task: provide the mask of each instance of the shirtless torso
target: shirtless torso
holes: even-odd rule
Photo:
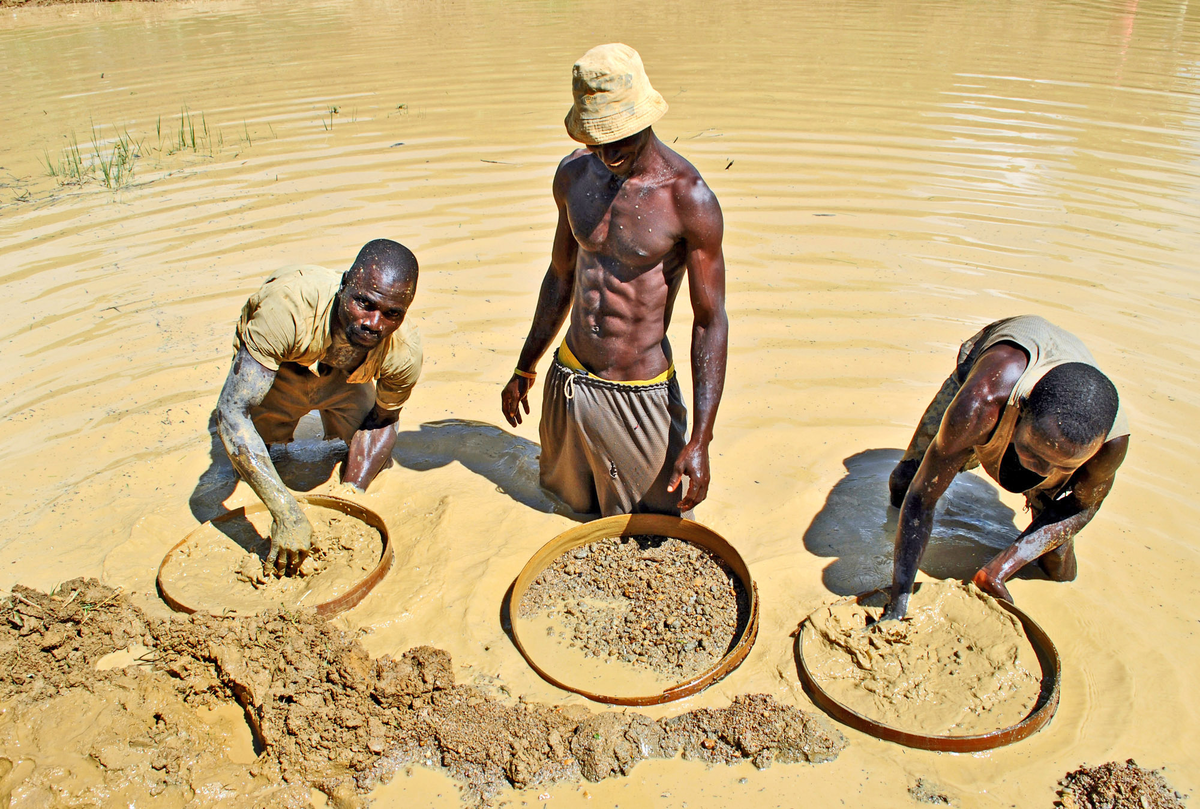
[[[559,213],[550,266],[543,281],[533,323],[516,367],[529,372],[546,351],[569,314],[566,343],[584,367],[601,378],[618,382],[651,379],[665,371],[674,360],[666,335],[679,287],[687,275],[693,312],[691,359],[694,383],[694,425],[690,439],[674,464],[670,490],[674,492],[683,475],[690,479],[687,495],[680,499],[680,510],[688,510],[705,498],[709,479],[708,448],[724,383],[728,329],[724,306],[723,220],[717,200],[693,166],[666,146],[648,128],[624,140],[576,151],[561,162],[552,186]],[[530,380],[515,374],[502,392],[502,411],[511,425],[520,424],[522,407],[527,415]]]

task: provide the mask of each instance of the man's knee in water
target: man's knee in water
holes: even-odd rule
[[[917,459],[901,460],[893,470],[889,479],[890,502],[893,507],[900,508],[913,478],[920,464]]]

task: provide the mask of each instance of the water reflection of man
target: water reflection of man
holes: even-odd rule
[[[542,485],[578,512],[625,513],[644,511],[677,514],[704,500],[710,479],[708,450],[725,377],[728,327],[724,306],[723,220],[718,201],[693,166],[658,139],[650,126],[668,109],[663,97],[651,88],[638,53],[627,46],[613,43],[589,50],[573,67],[574,104],[565,121],[569,135],[586,146],[563,159],[554,177],[553,192],[559,211],[550,264],[541,287],[533,322],[513,375],[502,392],[502,411],[511,425],[520,424],[537,364],[570,313],[569,327],[548,372],[540,425]],[[686,274],[693,314],[691,353],[696,424],[685,443],[686,415],[666,335],[676,295]],[[690,479],[685,496],[679,486],[684,475]]]
[[[935,505],[958,472],[980,465],[1007,491],[1024,493],[1033,521],[1011,544],[974,575],[977,586],[998,598],[1013,600],[1004,582],[1034,559],[1053,581],[1071,581],[1077,576],[1073,537],[1093,518],[1109,491],[1128,448],[1129,430],[1116,390],[1078,338],[1037,316],[1021,316],[994,322],[961,345],[956,368],[927,409],[902,460],[893,471],[889,482],[892,504],[901,509],[896,539],[891,599],[882,619],[904,617],[920,559],[930,536]]]
[[[289,442],[302,415],[319,410],[326,439],[342,438],[350,447],[341,480],[363,491],[390,460],[399,412],[417,381],[423,360],[419,332],[402,325],[417,288],[418,264],[411,251],[394,241],[379,239],[366,244],[345,274],[312,265],[273,274],[244,306],[235,337],[235,356],[218,402],[218,432],[235,468],[273,514],[270,550],[264,566],[269,573],[295,575],[311,548],[312,526],[281,480],[268,455],[267,444]]]

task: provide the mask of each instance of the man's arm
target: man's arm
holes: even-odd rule
[[[1097,453],[1078,469],[1067,484],[1069,493],[1050,504],[1010,546],[990,561],[972,579],[980,588],[996,597],[1013,601],[1004,582],[1027,564],[1054,550],[1070,540],[1094,517],[1111,488],[1117,471],[1124,459],[1128,448],[1128,436],[1122,436],[1106,442]]]
[[[667,491],[676,492],[685,474],[689,479],[687,491],[677,504],[681,511],[688,511],[705,499],[710,481],[709,452],[717,410],[722,396],[727,364],[728,324],[725,308],[725,268],[722,248],[723,216],[715,196],[700,177],[687,180],[677,194],[676,202],[683,226],[687,252],[685,258],[693,317],[691,345],[691,364],[693,375],[693,408],[695,416],[690,439],[676,459]]]
[[[377,403],[369,413],[351,439],[347,461],[343,469],[342,481],[363,492],[387,464],[396,440],[396,425],[398,421],[400,410],[386,410]]]
[[[555,176],[553,187],[554,198],[558,208],[558,216],[550,264],[541,286],[532,324],[517,363],[517,369],[531,373],[561,328],[570,310],[578,246],[571,229],[567,213],[566,200],[569,180],[566,167],[576,155],[571,155],[561,162]],[[502,411],[509,424],[515,426],[522,423],[521,406],[528,415],[530,411],[527,396],[533,380],[514,373],[502,392]]]
[[[997,345],[981,356],[947,410],[937,435],[927,450],[902,502],[894,548],[893,575],[889,603],[880,620],[899,619],[905,616],[920,561],[931,534],[935,506],[975,447],[985,441],[998,424],[1008,393],[1028,361],[1019,349]]]
[[[264,367],[242,347],[237,353],[219,398],[217,408],[218,433],[235,468],[272,513],[271,545],[264,569],[280,574],[294,575],[307,555],[311,546],[312,528],[295,499],[281,481],[270,459],[266,445],[254,427],[250,414],[251,408],[261,403],[273,384],[277,372]]]

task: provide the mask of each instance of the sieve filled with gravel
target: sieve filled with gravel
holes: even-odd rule
[[[570,550],[553,561],[533,580],[519,605],[520,617],[546,616],[562,627],[555,635],[560,644],[580,650],[585,657],[613,658],[676,680],[691,677],[714,666],[740,637],[749,618],[749,600],[740,580],[716,555],[686,540],[652,535],[603,538]]]

